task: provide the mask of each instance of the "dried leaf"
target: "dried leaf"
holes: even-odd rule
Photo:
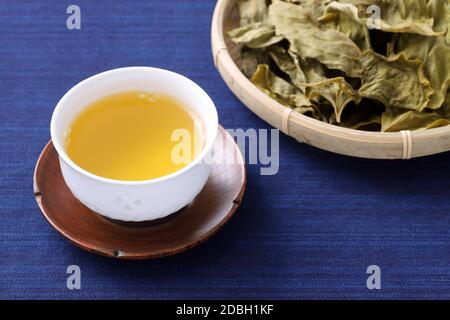
[[[403,55],[408,59],[418,59],[424,63],[424,72],[426,76],[430,81],[434,91],[427,106],[430,109],[439,109],[442,105],[446,97],[448,88],[450,83],[450,69],[447,67],[450,66],[450,48],[446,43],[443,37],[426,37],[418,35],[406,34],[400,36],[396,45],[396,53]]]
[[[317,19],[323,15],[327,4],[333,1],[334,0],[288,0],[284,2],[288,2],[301,5],[302,9],[308,11],[308,15],[309,14],[316,19]]]
[[[328,6],[325,10],[323,15],[320,17],[318,19],[324,28],[329,28],[334,29],[343,33],[349,38],[362,50],[367,50],[371,48],[369,32],[365,25],[362,25],[358,22],[353,19],[352,16],[348,15],[346,11],[337,9],[335,6]]]
[[[283,2],[276,2],[269,7],[269,23],[275,26],[276,35],[285,37],[290,42],[290,50],[296,53],[302,58],[313,58],[319,61],[325,65],[330,69],[336,69],[341,70],[348,75],[356,75],[354,71],[357,70],[358,62],[361,52],[354,42],[349,39],[346,35],[336,30],[330,29],[321,29],[312,19],[302,7],[294,4]]]
[[[233,30],[228,33],[233,42],[239,44],[243,44],[250,48],[261,48],[269,46],[282,40],[283,37],[275,35],[275,30],[273,26],[261,22],[257,22],[252,24],[246,25]]]
[[[254,75],[252,76],[251,81],[264,92],[271,97],[282,104],[295,108],[302,113],[311,112],[316,112],[316,111],[311,102],[303,94],[300,90],[283,79],[277,76],[269,70],[269,65],[258,65],[257,69]]]
[[[240,20],[240,26],[251,24],[258,22],[264,22],[267,18],[268,6],[267,8],[266,0],[241,0],[237,2],[239,12]]]
[[[440,14],[445,11],[445,7],[448,3],[448,0],[392,0],[388,1],[384,0],[343,0],[341,1],[334,1],[328,5],[326,10],[341,11],[363,26],[370,26],[375,28],[379,28],[381,31],[397,33],[411,33],[429,36],[444,35],[446,31],[443,21],[447,19]],[[372,17],[373,13],[369,10],[375,6],[380,9],[381,18]]]
[[[306,92],[306,95],[309,99],[317,101],[317,98],[322,98],[329,102],[334,109],[337,123],[341,122],[341,114],[348,103],[353,102],[359,103],[360,97],[346,81],[345,79],[341,77],[328,79],[317,71],[318,64],[311,63],[302,65],[300,59],[296,54],[291,52],[287,53],[283,48],[271,48],[269,53],[276,63],[279,68],[289,76],[293,84],[303,92]],[[307,74],[303,71],[302,67],[308,69]]]
[[[302,69],[300,59],[296,54],[286,52],[286,50],[278,46],[274,46],[268,49],[269,55],[280,69],[282,71],[288,75],[295,86],[300,89],[303,89],[304,84],[308,82],[306,75]]]
[[[382,131],[387,132],[395,132],[403,130],[413,130],[428,129],[450,125],[450,117],[445,117],[435,112],[425,112],[409,111],[396,108],[387,108],[382,117]]]
[[[420,111],[424,110],[428,104],[433,91],[430,83],[425,76],[423,72],[423,65],[418,61],[411,61],[406,59],[401,55],[392,60],[389,60],[382,56],[371,51],[366,51],[361,58],[362,78],[362,85],[359,91],[360,96],[379,101],[388,107],[402,108]]]
[[[377,114],[372,114],[363,119],[346,121],[341,122],[340,126],[344,127],[357,130],[374,131],[373,128],[376,128],[377,131],[379,131],[381,127],[381,116]]]
[[[240,66],[241,70],[246,77],[250,78],[256,71],[258,64],[266,64],[269,62],[267,53],[261,49],[248,49],[246,50],[242,50],[240,58]]]
[[[313,99],[319,96],[325,99],[333,106],[336,118],[336,122],[339,123],[341,122],[341,116],[344,109],[350,102],[354,102],[357,104],[360,102],[361,98],[346,81],[344,78],[340,77],[325,80],[321,82],[308,84],[307,87],[307,98]]]

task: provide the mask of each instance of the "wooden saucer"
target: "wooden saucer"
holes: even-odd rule
[[[65,237],[78,246],[91,252],[115,258],[126,259],[148,259],[175,254],[188,249],[205,241],[221,228],[232,216],[240,204],[245,190],[246,178],[245,166],[240,151],[234,140],[224,129],[220,127],[217,141],[222,138],[223,144],[216,143],[213,151],[217,154],[233,154],[235,158],[241,160],[232,164],[222,163],[213,164],[209,178],[204,188],[191,204],[185,208],[163,219],[140,223],[126,223],[110,220],[92,211],[79,202],[72,194],[66,185],[61,174],[57,153],[51,141],[46,146],[39,157],[34,174],[34,191],[36,200],[47,221]]]

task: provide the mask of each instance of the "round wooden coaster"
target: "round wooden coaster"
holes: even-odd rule
[[[128,259],[144,259],[155,258],[179,253],[201,243],[206,240],[221,228],[232,216],[240,204],[245,190],[246,176],[244,161],[238,147],[231,136],[224,129],[220,127],[214,151],[218,160],[225,154],[228,159],[231,154],[236,161],[215,161],[206,185],[194,201],[185,208],[163,219],[139,223],[126,223],[110,220],[92,211],[79,202],[72,194],[66,185],[61,174],[57,153],[51,141],[46,146],[39,157],[34,174],[34,189],[36,201],[45,217],[51,225],[65,237],[78,246],[91,252],[115,258]]]

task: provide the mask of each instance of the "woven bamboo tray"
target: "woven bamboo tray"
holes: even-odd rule
[[[215,65],[225,82],[235,95],[252,111],[267,122],[297,140],[331,152],[357,157],[379,159],[407,159],[424,156],[450,151],[450,126],[426,130],[414,131],[404,131],[397,133],[386,133],[368,132],[344,128],[325,123],[295,112],[267,96],[251,83],[241,72],[238,66],[240,62],[240,47],[229,40],[225,33],[237,26],[239,18],[236,4],[236,0],[218,0],[213,17],[211,34],[212,50]]]

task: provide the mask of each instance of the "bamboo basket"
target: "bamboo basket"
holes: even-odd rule
[[[331,152],[357,157],[377,159],[409,159],[450,151],[450,126],[426,130],[414,131],[404,131],[396,133],[388,133],[368,132],[344,128],[322,122],[296,112],[280,104],[263,93],[242,74],[238,66],[240,62],[240,46],[233,44],[228,38],[225,33],[238,25],[239,17],[235,0],[218,0],[212,22],[211,37],[214,62],[223,79],[234,94],[252,111],[271,125],[297,140]]]

